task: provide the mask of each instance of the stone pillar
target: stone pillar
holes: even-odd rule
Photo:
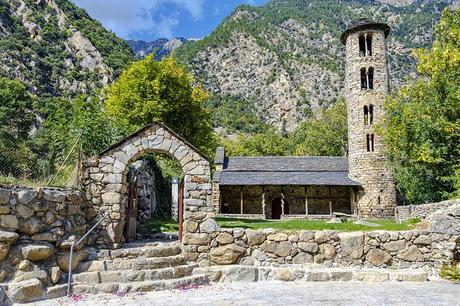
[[[171,204],[171,216],[173,220],[177,222],[178,220],[178,216],[179,188],[179,180],[177,177],[173,177],[172,179],[171,198],[172,199]]]

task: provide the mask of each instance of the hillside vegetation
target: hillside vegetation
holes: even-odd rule
[[[209,36],[200,41],[188,42],[174,53],[181,61],[188,65],[193,73],[213,95],[208,105],[214,112],[214,125],[225,128],[220,133],[253,132],[274,127],[282,131],[291,132],[308,116],[321,114],[321,109],[329,107],[341,92],[344,73],[344,51],[339,39],[349,21],[364,17],[389,23],[393,30],[388,43],[391,82],[393,89],[398,89],[405,80],[416,77],[415,62],[410,50],[415,47],[427,47],[431,44],[434,25],[438,22],[444,8],[456,2],[452,0],[392,1],[370,1],[366,0],[346,1],[320,0],[273,0],[262,7],[240,6]]]
[[[127,67],[134,57],[130,48],[124,41],[102,27],[100,23],[89,17],[86,12],[67,0],[1,0],[0,5],[0,76],[6,77],[24,82],[30,92],[41,97],[50,96],[74,96],[80,93],[89,93],[111,82],[123,69]]]

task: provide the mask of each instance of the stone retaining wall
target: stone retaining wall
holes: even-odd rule
[[[70,247],[74,239],[78,239],[87,231],[91,221],[96,217],[96,213],[85,200],[83,195],[78,191],[69,190],[51,189],[0,188],[0,282],[17,282],[34,278],[38,279],[46,286],[57,283],[68,269],[68,255]],[[77,262],[83,257],[84,253],[80,251],[75,254]],[[93,236],[86,242],[93,245],[97,237]]]
[[[370,268],[385,268],[389,267],[401,269],[410,268],[438,268],[444,263],[453,263],[456,254],[460,253],[460,237],[456,235],[442,234],[418,231],[389,232],[385,231],[362,232],[304,231],[285,233],[269,229],[262,230],[226,229],[221,229],[213,232],[196,234],[186,234],[183,241],[185,250],[188,254],[190,260],[198,260],[201,266],[239,264],[261,266],[274,266],[286,264],[323,264],[328,267],[355,266]]]
[[[436,211],[449,207],[455,204],[460,204],[460,200],[448,200],[450,201],[445,201],[437,203],[425,204],[418,205],[400,206],[396,207],[395,212],[395,217],[398,222],[402,222],[413,218],[426,219],[428,216]]]

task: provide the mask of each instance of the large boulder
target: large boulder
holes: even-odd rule
[[[25,303],[32,302],[40,300],[44,297],[44,292],[42,284],[38,279],[31,279],[25,281],[9,284],[8,294],[9,298],[15,303]]]
[[[457,200],[458,203],[452,205],[446,208],[436,211],[427,217],[419,226],[423,228],[431,231],[437,233],[444,233],[454,235],[460,235],[460,201]]]
[[[358,231],[356,232],[347,232],[339,233],[340,242],[342,250],[342,255],[348,257],[355,258],[353,259],[358,259],[363,256],[364,242],[364,232]]]
[[[81,251],[74,252],[72,260],[72,270],[75,271],[78,266],[78,264],[88,256],[88,252],[85,250],[79,250]],[[70,252],[60,254],[57,259],[57,263],[61,270],[65,272],[69,272],[69,256]]]
[[[312,263],[313,261],[313,257],[311,254],[307,253],[301,252],[294,257],[292,261],[295,264],[303,264]]]
[[[237,261],[240,257],[246,250],[246,249],[235,244],[229,244],[215,248],[212,249],[209,254],[210,258],[214,263],[222,265],[227,265],[236,263]]]
[[[403,252],[400,254],[398,254],[398,258],[399,258],[406,261],[412,262],[419,261],[423,261],[424,258],[423,255],[416,245],[412,245],[409,249],[404,252]]]
[[[27,219],[33,216],[35,211],[22,204],[18,204],[16,207],[16,210],[18,214],[21,218]]]
[[[206,220],[200,224],[200,232],[204,233],[208,233],[208,234],[219,230],[220,228],[219,226],[214,219],[208,219]]]
[[[0,242],[8,242],[10,243],[14,242],[18,239],[19,235],[17,233],[13,232],[4,231],[0,231]]]
[[[31,218],[31,219],[21,222],[19,226],[19,231],[22,233],[29,235],[33,235],[44,230],[46,227],[39,219],[35,218]]]
[[[385,264],[390,265],[392,261],[392,256],[387,252],[383,250],[379,249],[371,249],[367,254],[366,258],[372,265],[377,266],[381,266]]]
[[[254,230],[253,230],[246,230],[246,233],[248,241],[249,246],[256,246],[262,244],[266,239],[267,234],[262,231]]]
[[[37,197],[38,194],[38,190],[34,189],[30,189],[28,190],[22,190],[18,192],[18,199],[19,203],[24,204],[28,204]]]
[[[29,244],[29,245],[22,247],[22,253],[25,259],[32,261],[38,261],[45,260],[49,258],[53,255],[54,249],[52,245],[48,244]]]
[[[292,245],[291,242],[287,241],[276,242],[267,240],[260,246],[263,251],[269,252],[281,257],[285,257],[291,254]]]
[[[18,229],[19,223],[17,217],[13,215],[4,215],[0,216],[0,227],[12,229]]]
[[[0,191],[0,204],[9,204],[9,203],[11,196],[11,192],[10,190],[1,188]]]
[[[312,243],[304,242],[299,242],[298,245],[299,249],[306,252],[314,254],[315,253],[317,253],[319,248],[317,243],[310,242]]]
[[[0,243],[0,261],[2,261],[6,258],[9,251],[9,244],[7,243]]]
[[[207,245],[209,244],[211,240],[209,235],[205,233],[186,233],[183,238],[183,244],[188,245]]]

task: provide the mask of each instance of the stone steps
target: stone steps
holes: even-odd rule
[[[199,266],[195,264],[193,265],[186,265],[163,268],[142,270],[125,270],[107,271],[85,272],[73,275],[73,284],[88,284],[109,283],[113,283],[117,282],[121,283],[134,282],[149,281],[179,278],[192,275],[193,270]]]
[[[186,261],[185,257],[181,255],[173,255],[175,256],[161,257],[149,257],[127,258],[116,258],[112,260],[96,260],[83,262],[79,263],[77,271],[81,273],[84,272],[97,272],[106,271],[129,270],[134,270],[157,269],[177,266],[184,265]]]
[[[209,281],[208,277],[204,275],[193,275],[180,278],[154,281],[138,281],[126,283],[115,282],[111,283],[89,284],[75,284],[73,287],[73,294],[91,294],[114,293],[125,294],[123,293],[143,292],[178,289],[202,285],[207,285]],[[67,285],[59,285],[57,286],[47,288],[47,298],[50,299],[62,297],[66,295]]]
[[[152,242],[154,243],[134,243],[126,244],[123,248],[114,250],[100,250],[90,259],[95,260],[111,260],[119,258],[133,258],[144,257],[148,258],[153,257],[165,257],[178,255],[182,253],[181,245],[178,242],[170,243]]]
[[[304,267],[287,266],[285,267],[261,267],[234,265],[232,266],[216,266],[200,268],[196,268],[192,273],[199,275],[207,275],[211,281],[227,283],[236,282],[252,282],[278,280],[281,281],[301,281],[312,282],[343,281],[378,282],[393,281],[416,282],[424,282],[428,280],[428,272],[421,270],[411,269],[391,270],[387,269],[347,268]]]

